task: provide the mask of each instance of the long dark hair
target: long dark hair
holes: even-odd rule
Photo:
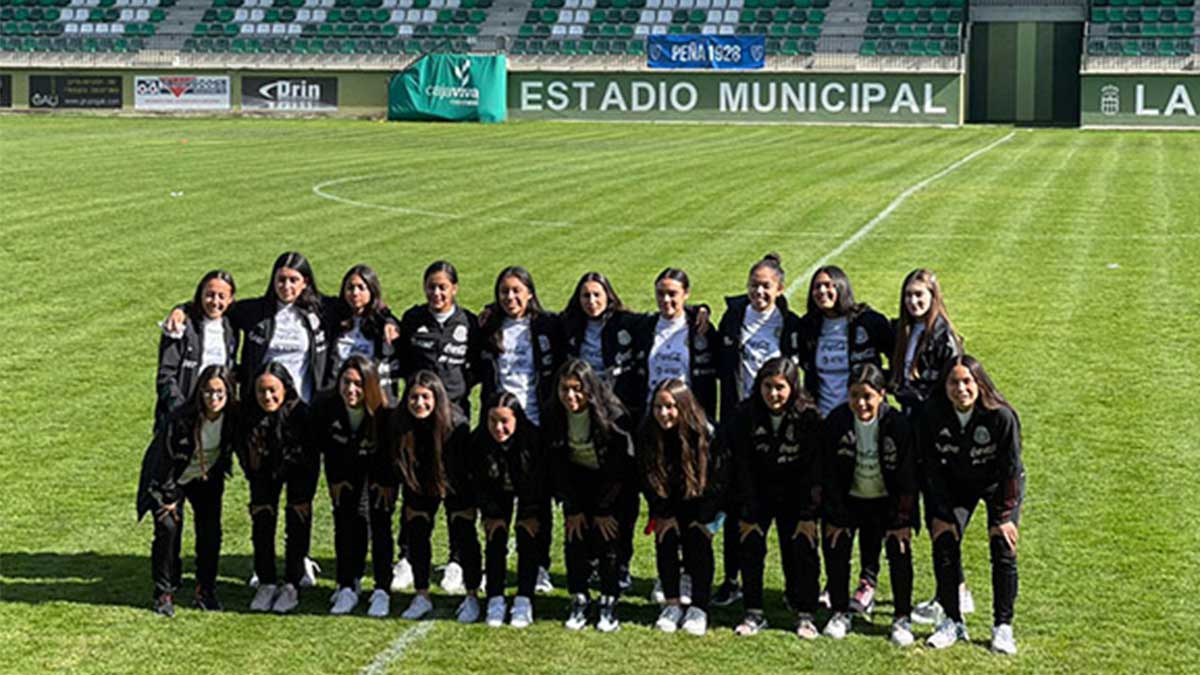
[[[829,276],[834,286],[837,297],[835,307],[836,314],[840,317],[851,317],[856,315],[862,310],[862,306],[856,302],[852,285],[847,274],[839,267],[835,265],[826,265],[818,268],[811,277],[808,292],[806,310],[808,314],[819,316],[823,314],[822,310],[817,306],[812,294],[817,278],[823,274]]]
[[[318,312],[320,308],[320,295],[315,278],[308,260],[304,255],[298,252],[285,252],[276,259],[273,265],[265,296],[268,300],[279,301],[275,289],[275,278],[278,271],[283,268],[293,269],[302,275],[305,281],[305,288],[295,302],[298,307],[310,312]]]
[[[512,446],[512,441],[521,437],[530,424],[518,397],[513,393],[505,391],[500,391],[490,397],[488,403],[484,406],[481,426],[491,443],[495,443],[488,427],[488,418],[491,411],[497,408],[505,408],[511,410],[516,418],[517,426],[508,444]]]
[[[442,497],[446,496],[448,485],[445,467],[444,448],[454,428],[453,411],[441,379],[432,371],[420,370],[408,379],[403,400],[400,407],[401,433],[395,446],[393,460],[399,468],[406,484],[414,490]],[[409,394],[417,387],[425,388],[432,392],[435,400],[433,410],[428,420],[418,420],[409,412],[407,403]],[[423,439],[422,428],[427,431],[433,453],[433,465],[431,469],[432,485],[423,485],[418,474],[417,443]]]
[[[904,381],[904,368],[907,346],[917,320],[909,314],[905,301],[906,289],[913,282],[923,283],[929,290],[931,295],[930,307],[923,320],[924,329],[914,353],[919,355],[931,338],[938,318],[944,321],[953,339],[961,346],[961,339],[949,317],[945,304],[941,286],[935,273],[929,269],[920,268],[912,271],[906,276],[901,286],[895,350],[891,360],[894,384],[898,385]],[[916,369],[916,358],[911,366]],[[916,373],[908,373],[911,378]]]
[[[535,286],[531,274],[522,266],[510,266],[503,269],[498,275],[494,284],[493,303],[488,306],[488,319],[482,330],[489,344],[496,353],[504,351],[502,326],[503,321],[507,316],[500,301],[500,290],[502,282],[509,277],[515,278],[519,281],[528,289],[530,296],[527,307],[526,315],[531,321],[545,312],[538,298]]]
[[[249,385],[255,403],[250,406],[251,412],[246,415],[251,426],[250,434],[246,444],[250,470],[255,471],[260,467],[263,456],[273,448],[280,449],[285,439],[287,421],[300,399],[294,382],[289,371],[282,365],[276,362],[268,362],[262,365]],[[285,391],[284,400],[279,409],[272,413],[265,412],[257,402],[257,381],[265,375],[271,375],[281,382]]]
[[[975,357],[964,354],[949,358],[943,367],[939,391],[942,398],[949,401],[946,391],[946,386],[951,373],[957,366],[963,366],[968,370],[977,384],[979,392],[977,404],[988,410],[1007,409],[1015,414],[1015,410],[1008,401],[997,388],[983,366]]]
[[[339,368],[335,382],[340,398],[340,387],[341,379],[348,370],[356,370],[362,379],[363,397],[364,408],[374,426],[374,417],[379,409],[387,404],[376,366],[368,359],[360,354],[355,354],[348,358]]]
[[[799,413],[815,407],[814,401],[802,385],[799,368],[788,358],[781,356],[776,356],[766,361],[756,375],[754,382],[754,389],[751,396],[753,408],[760,414],[765,415],[770,414],[762,395],[762,385],[765,380],[772,377],[783,376],[789,385],[790,393],[784,410],[785,414],[791,412]]]
[[[639,432],[639,465],[650,486],[659,497],[668,497],[670,480],[667,467],[665,447],[668,442],[678,442],[680,449],[680,469],[683,475],[685,496],[690,499],[700,496],[706,487],[708,479],[709,435],[707,418],[703,408],[685,383],[676,377],[662,382],[655,388],[648,411],[642,422]],[[653,413],[654,402],[661,391],[667,391],[674,399],[679,413],[678,422],[674,430],[675,439],[668,439],[669,432],[662,429]]]
[[[231,302],[236,296],[236,285],[231,274],[225,270],[217,269],[208,272],[202,277],[196,287],[191,304],[188,308],[192,320],[198,327],[205,318],[202,301],[204,290],[208,283],[215,279],[227,283],[231,289]]]
[[[191,398],[183,407],[190,419],[192,439],[203,476],[207,476],[209,464],[206,452],[201,441],[202,423],[207,413],[203,391],[206,383],[214,379],[222,381],[226,391],[225,405],[219,414],[223,417],[223,430],[237,419],[237,407],[234,385],[235,379],[231,369],[223,365],[209,365],[200,372]]]
[[[554,381],[558,387],[566,379],[579,379],[588,402],[588,411],[593,442],[598,446],[606,445],[616,426],[616,421],[625,413],[625,409],[607,384],[601,380],[589,364],[579,358],[570,358],[559,368]],[[556,440],[565,439],[567,432],[567,412],[560,398],[556,395],[551,403],[546,422],[547,437]]]
[[[608,320],[614,313],[627,310],[625,306],[607,277],[601,273],[592,271],[582,275],[561,315],[570,333],[575,334],[582,332],[589,318],[580,303],[579,297],[586,283],[596,283],[600,285],[606,294],[607,300],[606,308],[599,320],[603,322]]]
[[[341,330],[348,330],[353,326],[354,312],[345,299],[346,288],[353,276],[359,276],[367,287],[371,298],[364,310],[362,317],[362,324],[364,332],[375,329],[374,323],[384,306],[380,281],[375,271],[369,266],[365,264],[356,264],[348,270],[342,278],[336,306],[339,314],[343,319],[340,324]],[[373,333],[368,337],[377,337]]]

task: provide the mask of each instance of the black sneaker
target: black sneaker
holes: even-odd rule
[[[586,594],[575,594],[572,599],[569,617],[564,623],[564,627],[575,632],[584,629],[587,624],[587,613],[589,605],[589,600]]]
[[[600,605],[599,618],[596,626],[598,631],[606,633],[613,632],[619,629],[620,624],[616,614],[616,598],[611,596],[603,596],[600,601]]]
[[[174,618],[175,614],[175,608],[173,602],[173,596],[170,594],[162,594],[157,597],[154,608],[155,613],[170,618]]]
[[[223,605],[217,597],[214,590],[210,589],[199,589],[198,587],[194,600],[194,607],[203,611],[218,612],[223,611]]]
[[[712,597],[710,602],[713,606],[722,607],[729,606],[742,599],[742,591],[738,583],[734,580],[726,579],[718,588]]]
[[[767,622],[762,612],[747,612],[742,621],[734,630],[735,634],[739,636],[752,636],[757,634],[762,630],[767,627]]]
[[[622,593],[625,593],[631,590],[633,586],[633,580],[630,572],[628,566],[622,566],[620,570],[619,584],[619,588]]]

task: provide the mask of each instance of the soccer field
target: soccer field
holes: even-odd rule
[[[373,665],[399,672],[579,673],[844,672],[1185,672],[1200,662],[1200,623],[1191,602],[1200,579],[1200,454],[1194,432],[1200,421],[1193,397],[1200,388],[1200,135],[985,128],[949,130],[532,123],[487,126],[405,125],[378,122],[0,117],[0,337],[0,477],[0,672],[352,673]],[[724,296],[743,292],[748,267],[767,251],[779,251],[802,303],[810,266],[832,253],[854,282],[856,295],[891,317],[897,313],[901,279],[919,265],[937,270],[956,326],[1022,416],[1028,493],[1021,526],[1016,658],[990,655],[991,595],[985,526],[980,517],[966,532],[964,565],[979,610],[967,619],[974,642],[941,652],[889,645],[890,605],[843,642],[802,643],[791,632],[774,545],[768,563],[768,632],[739,640],[730,631],[740,612],[715,609],[707,638],[653,632],[653,546],[639,536],[634,592],[621,603],[621,632],[570,634],[560,626],[568,608],[559,531],[554,542],[556,593],[535,601],[537,624],[525,631],[453,623],[454,599],[435,594],[438,621],[423,623],[327,615],[333,562],[331,515],[323,486],[316,501],[313,555],[327,571],[293,617],[248,614],[251,551],[246,485],[239,469],[226,490],[220,589],[227,612],[207,615],[185,607],[172,622],[150,612],[150,523],[133,520],[139,460],[151,434],[158,320],[214,266],[231,270],[245,298],[262,293],[275,255],[294,248],[307,254],[325,293],[358,261],[375,266],[394,310],[422,301],[421,270],[439,257],[459,266],[462,305],[476,310],[488,301],[496,272],[509,263],[530,268],[545,306],[560,310],[581,272],[603,270],[629,305],[649,311],[654,276],[668,264],[688,270],[695,300],[710,303],[719,318]],[[915,542],[916,601],[934,592],[928,538],[923,532]],[[190,589],[192,528],[184,534],[184,590]],[[984,147],[990,148],[914,192],[909,190]],[[434,560],[444,560],[445,535],[438,527]],[[392,598],[393,618],[407,605],[407,594]],[[892,595],[884,573],[880,597]]]

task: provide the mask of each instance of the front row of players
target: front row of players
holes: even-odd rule
[[[538,541],[551,534],[550,501],[562,503],[566,570],[572,600],[566,627],[579,630],[590,622],[589,578],[596,563],[601,588],[595,625],[600,632],[618,629],[620,497],[634,481],[647,499],[664,605],[656,627],[704,635],[714,573],[713,538],[724,518],[735,518],[746,612],[734,632],[751,636],[766,627],[763,578],[769,528],[775,524],[788,606],[796,613],[796,635],[814,640],[823,554],[832,614],[823,633],[841,639],[851,629],[850,558],[856,533],[865,567],[877,569],[881,548],[888,559],[895,613],[890,639],[900,645],[912,644],[913,533],[919,526],[918,492],[923,493],[939,601],[946,614],[927,643],[940,649],[967,637],[959,605],[962,535],[980,499],[986,504],[994,602],[993,648],[1015,653],[1011,627],[1017,587],[1017,527],[1024,488],[1018,417],[975,359],[963,354],[944,367],[940,391],[912,424],[885,401],[885,375],[871,363],[853,368],[847,401],[822,421],[789,358],[773,357],[758,372],[751,397],[716,431],[686,384],[673,378],[656,386],[646,416],[638,425],[587,363],[572,358],[557,371],[557,394],[538,427],[530,422],[514,395],[503,392],[487,401],[482,423],[473,433],[436,375],[425,370],[412,376],[400,405],[387,407],[374,365],[360,355],[349,358],[339,369],[336,391],[306,406],[285,367],[270,363],[261,368],[240,406],[234,397],[233,375],[223,366],[205,367],[192,400],[173,414],[147,454],[138,512],[154,512],[153,575],[159,612],[173,613],[172,592],[180,585],[180,547],[185,501],[191,502],[196,535],[197,606],[218,610],[215,585],[221,542],[221,496],[235,455],[249,482],[255,570],[259,585],[250,609],[286,613],[297,607],[322,456],[333,509],[338,588],[333,613],[348,613],[358,604],[358,586],[371,547],[374,583],[367,614],[388,616],[394,559],[393,514],[399,502],[416,593],[402,617],[416,620],[430,614],[431,534],[439,507],[444,508],[468,593],[455,612],[459,621],[525,627],[533,621],[534,587],[543,558]],[[510,608],[505,597],[509,537],[516,537],[517,589]],[[274,542],[282,494],[286,535],[284,577],[278,577]],[[682,577],[690,577],[690,593],[681,592]]]

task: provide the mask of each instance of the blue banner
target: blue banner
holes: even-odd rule
[[[647,40],[647,63],[650,68],[679,69],[763,69],[765,58],[765,36],[683,35],[650,35]]]

